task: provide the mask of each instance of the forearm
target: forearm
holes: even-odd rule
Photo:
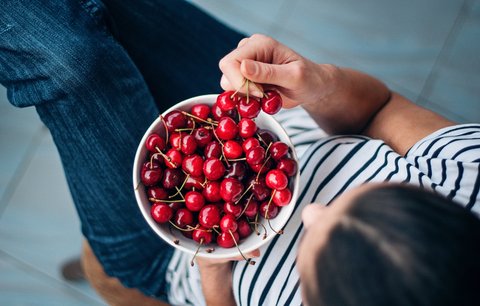
[[[350,69],[331,66],[325,67],[323,64],[321,69],[328,69],[329,81],[324,94],[319,101],[314,101],[302,105],[303,107],[319,125],[323,129],[330,134],[360,134],[379,111],[389,100],[390,92],[386,85],[378,80],[366,74]]]
[[[212,306],[236,306],[232,289],[232,271],[231,262],[219,265],[213,265],[203,262],[199,259],[198,261],[201,276],[202,288],[207,305]]]

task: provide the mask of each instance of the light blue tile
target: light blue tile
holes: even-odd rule
[[[451,45],[447,46],[441,61],[435,68],[432,83],[425,96],[430,102],[426,105],[433,109],[437,106],[441,106],[445,110],[465,119],[459,122],[480,122],[480,1],[476,1],[471,9],[465,15],[454,38]]]
[[[352,66],[384,79],[392,81],[414,93],[419,94],[425,81],[433,66],[436,58],[460,10],[463,0],[415,0],[399,1],[367,0],[363,1],[347,0],[299,0],[292,14],[279,25],[283,30],[279,36],[281,39],[296,36],[310,42],[318,49],[335,56],[338,63]]]
[[[21,261],[29,264],[42,273],[62,283],[59,268],[62,262],[80,254],[81,244],[82,239],[79,222],[65,181],[63,172],[56,149],[49,134],[44,132],[40,143],[25,173],[15,190],[6,209],[0,219],[0,249]],[[89,286],[79,285],[76,290],[94,299],[100,300]]]
[[[97,300],[85,295],[67,284],[62,283],[43,275],[25,264],[0,253],[0,305],[19,306],[41,305],[56,306],[62,306],[66,305],[73,306],[79,306],[90,305],[94,306],[101,305],[106,305]]]

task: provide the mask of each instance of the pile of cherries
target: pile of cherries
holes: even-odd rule
[[[224,248],[238,247],[238,242],[255,232],[260,235],[259,227],[263,227],[265,238],[268,231],[259,218],[265,218],[274,232],[281,233],[272,228],[269,221],[277,216],[281,207],[289,204],[292,196],[291,179],[297,172],[297,164],[291,155],[289,146],[279,140],[271,131],[258,128],[255,119],[262,110],[268,114],[275,114],[281,109],[282,99],[276,91],[266,91],[263,98],[257,99],[228,91],[219,95],[215,103],[211,106],[204,104],[196,104],[188,112],[177,110],[172,111],[162,117],[165,130],[164,136],[154,133],[148,136],[145,145],[149,152],[147,160],[143,163],[140,176],[141,182],[145,185],[148,198],[151,203],[151,216],[158,223],[169,223],[171,227],[202,245],[215,244]],[[212,252],[214,248],[209,248],[206,252]]]

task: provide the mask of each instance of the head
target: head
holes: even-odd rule
[[[382,305],[402,306],[413,305],[479,305],[480,299],[477,295],[480,290],[480,220],[464,208],[438,195],[413,187],[383,184],[370,186],[366,185],[346,193],[336,199],[327,207],[320,205],[310,205],[304,209],[302,216],[306,232],[300,245],[297,261],[300,274],[304,304],[325,306]]]

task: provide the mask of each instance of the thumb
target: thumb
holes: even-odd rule
[[[256,83],[265,84],[278,85],[276,86],[286,87],[287,83],[287,79],[288,67],[285,67],[285,65],[281,65],[269,64],[251,60],[247,59],[242,61],[240,68],[241,72],[244,76],[246,78]]]

